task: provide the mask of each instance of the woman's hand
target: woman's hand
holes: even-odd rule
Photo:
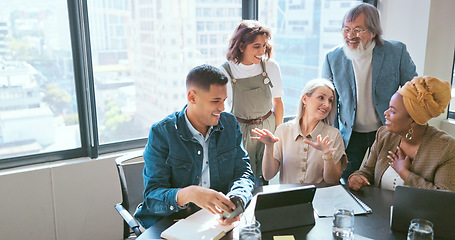
[[[263,157],[262,160],[262,171],[264,179],[268,181],[274,177],[277,173],[279,169],[280,164],[278,160],[273,157],[273,152],[274,144],[280,139],[274,136],[269,130],[265,129],[260,129],[256,128],[252,129],[252,133],[255,133],[259,137],[250,137],[251,139],[258,140],[265,144]]]
[[[410,172],[409,170],[411,162],[411,158],[404,153],[401,149],[401,148],[397,147],[397,152],[396,154],[390,151],[388,153],[390,154],[387,156],[389,159],[389,164],[400,176],[404,181],[406,180]]]
[[[324,163],[323,174],[323,178],[325,182],[331,184],[338,184],[341,177],[341,161],[338,159],[333,160],[333,152],[337,150],[337,148],[331,148],[334,141],[330,139],[328,135],[322,139],[322,135],[317,135],[317,142],[312,142],[307,139],[304,139],[304,143],[305,143],[322,152],[322,159]]]
[[[265,129],[254,128],[256,129],[252,129],[252,133],[254,133],[259,136],[257,137],[250,137],[251,139],[258,140],[266,145],[272,145],[276,142],[279,141],[279,138],[274,136],[269,130]]]
[[[369,181],[364,176],[356,174],[350,176],[348,180],[348,184],[351,189],[356,190],[356,191],[361,189],[362,187],[366,185],[370,185]]]
[[[337,150],[337,148],[331,148],[332,143],[333,145],[333,140],[330,140],[328,135],[323,140],[320,134],[317,137],[317,141],[316,143],[312,142],[307,139],[304,139],[304,143],[308,144],[318,150],[322,151],[323,155],[329,155],[333,152]]]

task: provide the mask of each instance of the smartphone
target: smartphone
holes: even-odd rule
[[[224,211],[221,215],[221,217],[222,219],[226,219],[233,218],[240,215],[240,214],[244,212],[244,206],[243,201],[240,197],[236,196],[231,196],[230,198],[231,202],[232,202],[236,205],[236,209],[230,213]]]

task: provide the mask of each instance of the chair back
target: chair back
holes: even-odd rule
[[[143,159],[142,152],[135,154],[130,154],[117,158],[116,161],[118,169],[122,187],[123,202],[122,205],[133,215],[139,203],[143,202],[143,193],[144,189],[143,178],[143,169],[145,164]]]
[[[122,196],[123,200],[121,204],[123,208],[127,210],[130,215],[133,215],[135,211],[137,206],[143,201],[143,193],[144,189],[143,178],[143,169],[145,165],[144,160],[142,155],[142,151],[122,156],[116,159],[116,163],[118,170],[121,183],[122,191]],[[130,232],[130,227],[125,221],[125,231],[124,236],[129,236],[131,231]],[[128,222],[128,221],[123,215],[122,217]]]

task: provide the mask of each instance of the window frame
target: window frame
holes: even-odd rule
[[[90,103],[90,97],[83,92],[84,86],[90,86],[90,81],[87,77],[91,69],[91,63],[88,57],[90,55],[87,51],[89,45],[83,44],[90,40],[87,38],[88,28],[85,32],[83,26],[87,26],[87,17],[84,17],[84,9],[87,10],[85,0],[79,1],[74,1],[68,0],[67,5],[69,25],[73,62],[74,80],[76,95],[76,99],[78,108],[77,110],[79,121],[79,127],[81,139],[81,147],[79,148],[50,152],[26,155],[17,157],[5,158],[0,160],[0,169],[5,169],[29,165],[56,161],[80,157],[95,157],[97,152],[96,148],[87,146],[93,146],[92,141],[97,138],[90,131],[90,129],[96,129],[96,121],[94,126],[90,126],[87,116],[91,115],[89,109],[85,103]],[[93,80],[91,85],[93,86]]]
[[[451,74],[452,72],[451,85],[451,92],[453,88],[455,88],[455,57],[455,50],[454,52],[454,56],[452,68]],[[447,119],[450,119],[455,120],[455,111],[450,111],[450,102],[448,108],[449,109],[447,115]],[[452,96],[452,98],[455,97],[455,96]]]

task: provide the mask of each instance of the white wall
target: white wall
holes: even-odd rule
[[[96,160],[89,160],[85,159],[60,162],[0,171],[0,203],[1,209],[0,239],[67,240],[104,239],[109,240],[122,239],[123,221],[114,208],[114,204],[122,201],[120,183],[114,157]]]
[[[402,41],[407,45],[410,54],[416,65],[419,76],[433,76],[442,80],[451,81],[455,46],[455,1],[451,0],[380,0],[378,6],[381,12],[382,21],[385,39],[390,39]],[[442,129],[448,132],[454,132],[455,124],[445,120],[447,117],[447,112],[437,118],[431,119],[429,123]]]
[[[409,52],[416,66],[418,75],[422,75],[424,66],[426,51],[427,40],[429,11],[431,0],[379,0],[378,7],[381,13],[381,18],[384,35],[383,34],[384,39],[397,40],[406,44]]]

